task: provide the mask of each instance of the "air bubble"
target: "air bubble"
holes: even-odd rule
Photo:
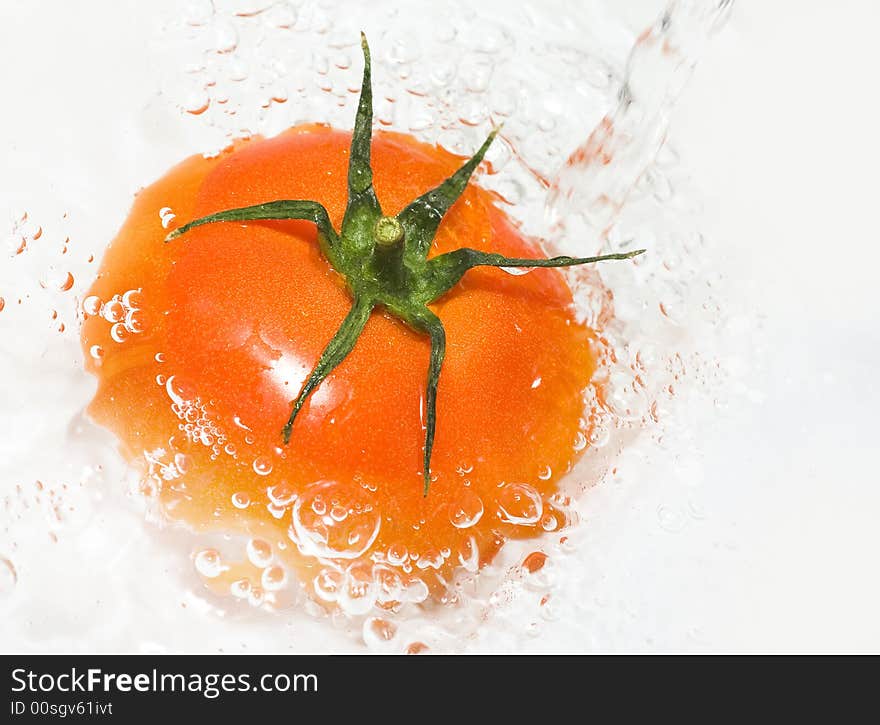
[[[528,274],[532,271],[532,268],[516,267],[498,267],[503,271],[513,276],[522,276]]]
[[[166,206],[161,208],[159,212],[160,221],[164,229],[168,229],[176,217],[171,208]],[[187,110],[189,111],[189,104],[187,104]],[[204,110],[206,110],[207,106],[206,104]]]
[[[130,309],[126,315],[124,323],[125,327],[129,332],[137,334],[144,331],[145,327],[140,310],[136,309]]]
[[[397,631],[397,626],[393,623],[384,618],[372,617],[364,620],[363,631],[363,638],[366,645],[373,649],[381,648],[386,646],[395,638]]]
[[[202,90],[197,90],[188,95],[183,104],[183,110],[192,115],[201,115],[210,107],[210,99],[207,93]],[[175,217],[172,213],[169,217],[162,218],[162,224],[164,228],[168,227]]]
[[[284,29],[291,28],[296,24],[297,18],[296,9],[287,3],[280,3],[275,5],[269,10],[268,21],[276,27]]]
[[[450,521],[456,528],[465,529],[474,526],[481,518],[484,512],[484,506],[480,497],[470,487],[465,487],[454,502],[449,505],[449,517]]]
[[[408,558],[408,551],[405,545],[399,544],[393,544],[387,549],[386,556],[389,563],[395,566],[399,566],[405,563]]]
[[[315,577],[313,581],[313,586],[316,596],[326,602],[335,602],[337,601],[344,577],[343,573],[337,570],[326,568],[320,571]]]
[[[197,27],[207,24],[214,15],[214,6],[212,0],[190,0],[187,4],[185,10],[185,16],[187,24]]]
[[[118,298],[114,298],[104,304],[101,310],[101,315],[107,322],[114,323],[120,322],[124,319],[126,312],[125,308],[121,301]]]
[[[544,530],[549,532],[558,529],[558,522],[556,517],[551,513],[547,513],[542,517],[541,521],[541,525]]]
[[[295,503],[293,508],[291,537],[303,554],[332,559],[356,559],[365,553],[375,541],[380,528],[380,518],[363,489],[350,490],[334,482],[326,482],[311,486]],[[345,519],[338,520],[326,515],[328,502],[331,510],[339,506],[346,511]]]
[[[287,572],[282,566],[275,565],[264,569],[261,578],[262,585],[266,591],[277,591],[283,589],[287,582]]]
[[[502,522],[517,525],[533,525],[540,521],[543,510],[543,502],[539,493],[532,487],[526,484],[518,483],[510,483],[503,486],[498,497],[498,515]]]
[[[214,30],[214,49],[217,53],[224,54],[229,53],[236,49],[239,41],[238,34],[234,27],[227,23],[216,24]]]
[[[16,569],[11,560],[0,555],[0,597],[7,597],[12,593],[17,583],[18,577]]]
[[[176,453],[174,457],[174,464],[181,474],[187,473],[192,468],[192,461],[190,457],[182,453]]]
[[[248,598],[251,588],[251,583],[246,577],[233,582],[230,586],[230,591],[233,596],[240,599],[244,599]]]
[[[267,491],[270,500],[275,506],[284,508],[292,504],[296,497],[296,493],[292,486],[286,482],[282,482],[274,486],[269,487]]]
[[[390,604],[398,602],[402,600],[404,596],[405,590],[402,579],[399,573],[389,566],[382,564],[376,564],[373,568],[373,577],[377,587],[377,601],[381,604]]]
[[[473,573],[477,572],[479,565],[479,550],[474,536],[470,536],[462,545],[458,553],[458,560],[461,566],[467,571]]]
[[[129,337],[129,331],[123,323],[116,323],[111,328],[110,335],[113,340],[118,343],[122,343]]]
[[[247,556],[250,562],[255,566],[259,568],[265,568],[271,563],[272,557],[272,549],[270,544],[262,539],[253,538],[248,541],[246,547]]]
[[[223,566],[219,552],[213,549],[205,549],[196,553],[194,557],[194,564],[198,573],[207,578],[214,578],[220,575],[223,570]]]
[[[407,584],[406,591],[406,598],[409,602],[416,603],[424,602],[429,597],[429,591],[425,582],[418,578],[414,578]]]
[[[96,316],[101,313],[102,301],[98,296],[92,295],[84,299],[82,305],[82,309],[85,314],[91,316]]]
[[[265,591],[260,587],[255,587],[251,588],[247,598],[249,604],[254,607],[259,607],[265,602]]]
[[[366,614],[373,606],[376,599],[375,585],[371,570],[365,565],[361,563],[354,563],[348,567],[345,573],[345,579],[339,593],[338,602],[345,612],[351,615]]]
[[[256,474],[262,476],[267,476],[272,472],[273,468],[272,462],[266,456],[261,456],[254,459],[252,466],[253,469]]]
[[[670,533],[677,533],[683,530],[686,524],[686,518],[683,512],[679,508],[663,504],[657,508],[657,513],[658,521],[661,527],[666,531]]]
[[[62,278],[58,285],[59,291],[69,291],[73,287],[74,283],[74,278],[73,273],[67,272]]]

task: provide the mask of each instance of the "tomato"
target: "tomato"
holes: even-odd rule
[[[354,134],[317,125],[298,126],[276,137],[246,141],[215,159],[190,158],[139,194],[129,217],[107,251],[92,290],[92,311],[81,331],[89,369],[99,380],[90,415],[117,434],[127,455],[145,465],[167,516],[199,528],[237,531],[269,540],[278,555],[319,597],[331,602],[367,588],[373,599],[387,606],[445,588],[458,568],[473,571],[492,559],[505,538],[533,536],[563,524],[549,499],[580,454],[575,442],[590,433],[584,400],[604,351],[597,333],[576,321],[571,292],[559,271],[548,267],[517,276],[495,266],[479,266],[459,275],[451,287],[425,305],[442,322],[447,343],[436,391],[436,436],[426,443],[433,338],[412,320],[407,296],[418,281],[388,282],[377,272],[379,290],[395,289],[364,314],[365,323],[353,346],[305,400],[293,425],[282,430],[296,398],[365,287],[356,262],[341,262],[310,219],[255,219],[188,225],[185,235],[168,242],[160,211],[168,208],[182,221],[277,200],[311,200],[323,206],[333,229],[343,229],[352,189],[348,172],[364,124]],[[455,175],[462,159],[405,135],[382,131],[366,148],[382,219],[398,219],[415,198]],[[540,249],[510,222],[493,195],[472,184],[462,188],[428,243],[425,265],[463,247],[516,259],[540,259]]]

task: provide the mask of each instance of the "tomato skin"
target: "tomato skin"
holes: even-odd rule
[[[422,494],[423,402],[429,351],[429,340],[386,313],[374,312],[354,351],[310,398],[296,422],[289,446],[282,445],[281,430],[299,388],[352,303],[343,281],[320,254],[313,224],[296,221],[206,225],[167,245],[157,210],[169,205],[180,220],[275,199],[312,199],[324,204],[338,229],[345,208],[349,133],[303,125],[271,139],[254,140],[215,160],[190,159],[140,195],[126,225],[109,249],[91,294],[108,297],[140,287],[148,330],[119,345],[108,341],[105,321],[87,318],[82,332],[85,350],[98,343],[106,350],[100,365],[90,364],[100,383],[90,414],[116,432],[131,458],[159,450],[184,457],[186,474],[165,479],[161,494],[168,514],[194,525],[270,532],[279,542],[291,537],[303,553],[342,553],[336,564],[387,558],[389,550],[406,550],[410,560],[398,566],[423,574],[447,576],[475,545],[482,563],[490,560],[505,537],[537,535],[558,480],[578,458],[572,444],[584,424],[583,392],[591,383],[601,346],[595,334],[574,320],[569,289],[559,271],[544,268],[517,277],[499,269],[472,269],[457,287],[431,307],[446,327],[448,347],[438,392],[438,418],[430,495]],[[378,133],[372,147],[374,182],[384,213],[393,214],[455,171],[461,159],[400,134]],[[471,184],[443,221],[431,254],[467,246],[517,257],[541,257],[541,251],[513,227],[490,194]],[[314,497],[352,513],[341,522],[324,523]],[[290,553],[301,574],[315,568],[315,559]],[[334,546],[321,548],[308,543],[314,526]],[[528,509],[525,524],[509,522],[515,507]],[[481,510],[473,526],[461,527],[461,514]],[[347,533],[357,541],[348,547],[337,539]],[[540,497],[529,508],[528,491]]]

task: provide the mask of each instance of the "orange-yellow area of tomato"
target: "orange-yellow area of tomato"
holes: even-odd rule
[[[298,390],[352,304],[343,281],[320,254],[314,225],[296,220],[205,225],[168,244],[159,211],[169,206],[180,223],[215,211],[278,199],[313,199],[325,205],[337,230],[345,210],[349,133],[309,124],[274,137],[246,142],[216,159],[191,158],[139,193],[128,219],[108,249],[91,293],[105,301],[130,289],[138,289],[140,331],[119,344],[110,338],[110,324],[99,316],[85,318],[82,334],[84,349],[101,346],[103,357],[87,356],[89,370],[98,377],[98,390],[88,411],[95,420],[115,432],[129,458],[153,462],[166,514],[195,527],[241,531],[269,539],[308,583],[323,565],[309,554],[322,555],[342,567],[381,560],[424,579],[432,590],[464,562],[472,568],[490,561],[506,538],[534,536],[561,523],[549,499],[578,456],[573,443],[586,429],[583,395],[595,374],[600,346],[596,334],[574,320],[570,290],[559,271],[543,268],[522,276],[491,268],[475,269],[432,307],[446,327],[448,346],[439,386],[430,494],[423,497],[424,398],[430,345],[427,338],[377,309],[352,353],[321,385],[300,413],[286,447],[280,434]],[[377,133],[372,146],[374,184],[385,214],[393,214],[457,169],[462,159],[401,134]],[[471,184],[440,225],[431,255],[466,246],[520,257],[543,256],[540,249],[516,230],[489,193]]]

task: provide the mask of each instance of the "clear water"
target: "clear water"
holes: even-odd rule
[[[699,232],[699,199],[670,142],[669,115],[705,44],[729,14],[729,2],[675,2],[650,23],[656,8],[644,4],[634,25],[611,3],[480,3],[372,3],[368,19],[351,3],[196,0],[139,7],[132,18],[109,6],[95,16],[122,50],[140,42],[146,60],[133,69],[113,70],[84,50],[82,87],[53,89],[56,115],[71,101],[94,100],[95,113],[36,127],[3,175],[14,192],[2,200],[9,222],[0,264],[0,413],[13,424],[0,441],[0,637],[3,650],[216,651],[511,651],[700,648],[700,626],[650,606],[651,578],[677,576],[675,561],[662,570],[608,568],[626,546],[651,547],[653,538],[673,536],[706,521],[698,432],[723,406],[745,371],[720,332],[734,324],[724,311],[724,277],[707,263],[709,243]],[[215,154],[237,137],[274,133],[304,120],[349,127],[360,83],[359,32],[363,28],[374,49],[378,123],[464,154],[478,145],[492,123],[504,122],[503,140],[490,151],[491,170],[478,182],[502,195],[527,232],[546,238],[548,249],[581,254],[645,247],[651,250],[634,264],[611,265],[571,275],[581,314],[604,329],[619,358],[609,373],[610,409],[560,496],[574,523],[541,539],[510,545],[453,604],[422,603],[417,591],[399,617],[350,603],[330,615],[307,599],[260,540],[200,536],[162,523],[134,472],[116,453],[113,438],[82,416],[95,384],[82,370],[78,323],[96,302],[83,298],[105,245],[127,212],[132,193],[191,151]],[[259,582],[211,588],[226,560],[245,558],[262,573]],[[24,168],[51,127],[61,135],[55,152]],[[131,334],[121,299],[116,313],[120,336]],[[619,533],[633,525],[646,534],[637,542]],[[157,210],[166,225],[173,221],[173,208]],[[105,83],[119,91],[110,102]],[[38,90],[27,86],[24,103]]]

